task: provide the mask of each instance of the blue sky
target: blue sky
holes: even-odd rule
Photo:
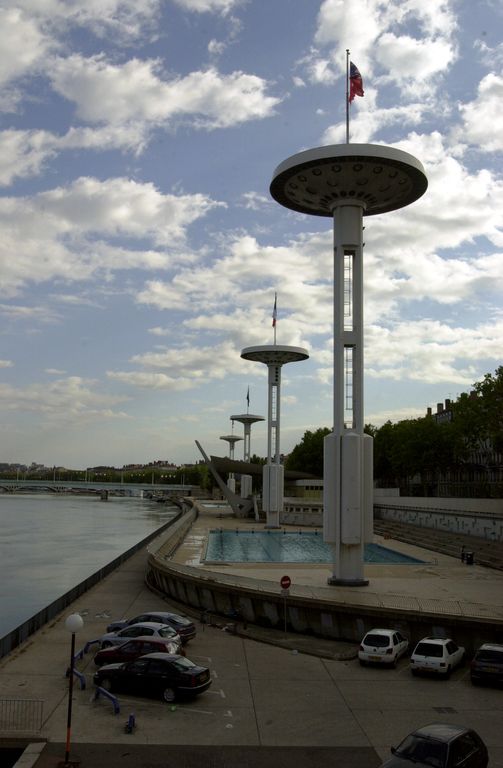
[[[274,203],[267,190],[277,164],[302,149],[345,142],[345,48],[362,73],[365,95],[355,99],[351,112],[351,141],[389,145],[411,152],[423,163],[430,183],[426,195],[408,208],[365,220],[365,421],[375,424],[424,415],[427,407],[462,393],[502,363],[503,57],[503,7],[495,0],[351,0],[273,0],[22,0],[0,3],[0,420],[3,438],[0,460],[77,467],[168,459],[176,463],[199,461],[196,438],[209,453],[227,455],[228,445],[218,438],[231,432],[230,415],[245,411],[248,386],[251,412],[267,415],[266,368],[239,358],[243,347],[273,342],[271,319],[275,291],[278,296],[277,343],[307,347],[310,360],[283,368],[281,448],[288,453],[307,429],[332,425],[332,234],[330,220],[293,213]],[[252,428],[251,451],[266,456],[266,422]]]

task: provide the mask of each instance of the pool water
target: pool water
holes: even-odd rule
[[[332,563],[334,555],[330,546],[324,542],[321,533],[310,531],[305,532],[275,531],[252,531],[212,529],[209,533],[208,542],[204,562],[260,562],[311,563]],[[417,564],[426,562],[376,544],[366,544],[364,550],[364,563],[375,564]]]

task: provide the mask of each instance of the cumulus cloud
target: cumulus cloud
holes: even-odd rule
[[[0,408],[9,411],[37,412],[48,421],[64,421],[69,422],[115,418],[125,418],[124,412],[114,410],[114,406],[127,401],[127,397],[123,395],[111,395],[107,393],[100,393],[96,388],[96,382],[90,379],[73,376],[65,379],[58,379],[49,383],[35,384],[25,387],[13,386],[0,382]]]
[[[189,195],[162,194],[152,183],[143,184],[122,178],[112,178],[102,182],[94,178],[80,178],[71,184],[24,198],[0,197],[0,264],[2,269],[1,286],[4,295],[13,296],[26,282],[40,282],[60,278],[70,282],[77,280],[90,280],[107,271],[142,267],[146,269],[165,269],[176,260],[177,244],[183,252],[187,227],[220,204],[201,194]],[[139,248],[114,245],[113,239],[126,236],[139,241],[150,240],[155,248]]]
[[[315,46],[301,62],[306,68],[309,80],[315,83],[331,84],[345,72],[345,57],[340,55],[354,35],[354,30],[358,28],[358,35],[350,57],[357,63],[365,82],[392,82],[400,86],[402,98],[412,99],[432,97],[438,88],[442,75],[457,59],[457,50],[454,40],[456,21],[448,0],[439,3],[435,0],[412,0],[406,3],[396,0],[389,2],[382,0],[354,0],[349,4],[343,0],[324,0],[320,7],[314,39]],[[406,29],[415,26],[418,30],[416,36],[412,36]]]
[[[176,4],[188,11],[203,13],[207,13],[207,12],[227,14],[232,10],[243,4],[243,0],[174,0]]]
[[[54,89],[66,98],[76,103],[79,117],[92,123],[126,124],[136,120],[159,123],[190,115],[195,126],[208,129],[228,127],[252,119],[258,119],[270,116],[280,99],[266,94],[268,83],[260,77],[239,71],[224,76],[214,68],[193,72],[186,76],[168,80],[163,79],[159,61],[131,59],[122,65],[110,63],[102,54],[87,58],[76,54],[69,57],[55,60],[50,73]]]
[[[503,148],[503,76],[492,73],[488,73],[479,83],[477,97],[473,102],[460,105],[460,110],[462,121],[462,127],[453,134],[461,140],[476,146],[481,152],[501,152]]]
[[[6,83],[21,76],[35,66],[52,47],[51,39],[44,34],[35,20],[24,13],[20,7],[13,7],[9,8],[0,8],[0,83]]]

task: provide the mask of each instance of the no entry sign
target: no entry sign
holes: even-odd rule
[[[291,580],[289,576],[285,575],[281,577],[280,584],[282,588],[283,589],[287,589],[289,588],[291,584]]]

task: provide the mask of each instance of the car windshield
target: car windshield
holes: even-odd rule
[[[171,620],[174,624],[182,626],[187,626],[191,624],[190,620],[180,616],[173,616],[172,615]]]
[[[436,740],[427,739],[411,734],[404,740],[396,750],[396,754],[403,758],[414,762],[418,762],[438,768],[444,768],[447,754],[447,744]]]
[[[475,660],[485,662],[496,664],[503,664],[503,652],[495,650],[483,649],[485,650],[480,650],[476,653]]]
[[[440,659],[443,655],[443,646],[439,644],[427,643],[422,642],[418,644],[414,653],[421,656],[440,657]]]
[[[367,634],[364,639],[363,644],[368,645],[375,647],[387,647],[390,643],[390,638],[384,635],[374,634]]]
[[[193,662],[188,659],[184,657],[180,657],[171,662],[174,667],[180,671],[186,671],[193,668],[197,666]]]
[[[167,638],[172,638],[177,633],[170,627],[167,626],[165,627],[160,628],[158,633],[160,637]]]

